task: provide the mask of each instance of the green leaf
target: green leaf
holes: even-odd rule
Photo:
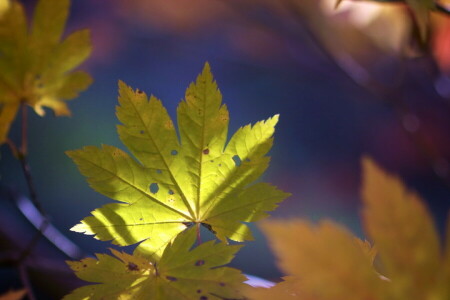
[[[242,288],[245,278],[240,271],[227,267],[220,267],[230,262],[241,246],[229,246],[222,243],[207,242],[191,250],[195,237],[195,228],[191,228],[181,234],[167,247],[158,263],[154,263],[139,255],[131,255],[111,249],[116,258],[102,254],[97,254],[97,259],[91,258],[84,259],[79,262],[67,262],[80,279],[98,284],[85,286],[75,290],[63,300],[79,299],[137,299],[172,300],[184,299],[188,300],[209,299],[244,299],[238,291]]]
[[[213,78],[208,63],[195,82],[187,90],[185,100],[180,103],[178,110],[179,142],[175,127],[161,101],[151,95],[149,100],[144,92],[134,91],[119,81],[119,103],[117,115],[122,124],[118,126],[118,132],[122,141],[140,162],[136,161],[124,152],[112,146],[92,147],[67,152],[95,190],[113,199],[123,202],[122,204],[109,204],[93,212],[93,216],[86,218],[72,230],[96,235],[99,240],[111,240],[118,245],[128,245],[145,241],[136,249],[158,259],[169,241],[186,228],[185,224],[192,223],[201,224],[208,228],[223,241],[230,239],[237,241],[249,240],[253,237],[244,222],[252,222],[262,218],[288,195],[267,184],[248,185],[261,175],[268,166],[269,159],[266,155],[272,145],[272,137],[278,116],[239,129],[225,148],[228,125],[228,110],[221,103],[221,95]]]

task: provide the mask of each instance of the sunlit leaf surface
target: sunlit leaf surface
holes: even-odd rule
[[[65,300],[100,299],[135,299],[174,300],[183,299],[188,300],[243,299],[239,292],[246,279],[239,270],[221,266],[229,263],[241,246],[230,246],[223,243],[217,243],[210,241],[190,250],[195,240],[195,229],[191,228],[178,236],[165,250],[158,263],[153,263],[138,254],[131,255],[111,249],[115,257],[103,254],[97,254],[97,259],[91,258],[84,259],[78,262],[69,262],[70,267],[74,270],[79,278],[86,281],[99,283],[78,288],[65,298]]]
[[[268,168],[269,159],[266,155],[272,146],[274,129],[278,116],[240,128],[226,145],[229,118],[226,106],[221,103],[221,96],[207,63],[204,69],[195,82],[187,89],[185,98],[179,105],[177,111],[179,134],[161,101],[153,96],[149,99],[143,91],[133,90],[122,82],[119,83],[119,103],[117,115],[122,124],[118,126],[118,132],[122,141],[134,155],[136,160],[123,151],[111,146],[87,147],[67,153],[77,164],[82,174],[86,176],[90,185],[97,191],[120,202],[106,205],[92,212],[92,216],[86,218],[71,230],[93,235],[99,240],[112,240],[114,244],[125,245],[140,243],[136,250],[158,259],[168,242],[192,224],[202,224],[223,241],[230,239],[236,241],[251,240],[252,236],[245,222],[253,222],[266,216],[266,212],[274,209],[277,203],[286,198],[287,194],[266,183],[251,184]]]

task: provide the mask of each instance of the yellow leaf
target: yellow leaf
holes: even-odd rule
[[[376,245],[372,248],[369,243],[356,238],[343,228],[326,220],[317,226],[301,220],[287,222],[277,221],[265,222],[262,227],[279,261],[280,266],[290,278],[265,292],[261,289],[248,289],[245,293],[253,299],[266,299],[263,295],[271,295],[271,299],[290,299],[293,293],[300,299],[327,300],[353,299],[358,300],[383,300],[388,299],[411,300],[450,300],[450,217],[448,222],[446,250],[441,251],[437,232],[432,224],[432,220],[422,201],[416,194],[409,191],[398,178],[383,172],[371,159],[363,158],[364,175],[363,188],[364,207],[363,212],[363,222],[368,235]],[[372,266],[376,250],[381,258],[377,265],[380,270],[375,270]]]
[[[8,104],[8,103],[4,104],[0,103],[0,144],[4,143],[6,141],[10,126],[16,115],[19,108],[19,104],[15,103]]]
[[[0,17],[2,17],[4,13],[8,10],[11,4],[9,0],[0,0]]]
[[[89,258],[74,262],[68,262],[70,267],[74,270],[79,278],[96,284],[84,286],[75,290],[63,300],[100,299],[168,300],[229,299],[243,299],[238,290],[242,289],[245,278],[238,270],[222,266],[230,261],[241,246],[231,246],[210,241],[190,250],[195,240],[195,228],[191,228],[178,236],[165,250],[159,261],[155,263],[137,254],[131,255],[111,249],[115,257],[103,254],[97,254],[97,259]]]
[[[32,25],[28,25],[23,7],[20,3],[13,1],[0,18],[0,74],[0,104],[4,105],[8,104],[10,112],[21,103],[31,106],[41,116],[45,115],[44,106],[52,109],[58,117],[70,115],[70,111],[64,101],[75,97],[93,82],[89,75],[83,72],[70,72],[81,64],[90,54],[91,48],[89,32],[84,30],[73,33],[61,42],[61,37],[63,33],[69,9],[70,0],[39,0],[36,5]],[[0,144],[4,142],[7,136],[10,125],[14,118],[11,113],[2,113]]]
[[[439,239],[431,218],[423,203],[417,194],[407,190],[399,179],[382,171],[372,160],[365,158],[363,162],[364,175],[363,196],[365,206],[363,213],[366,231],[375,242],[387,276],[395,283],[391,285],[394,295],[422,299],[426,299],[425,295],[433,288],[441,262]]]
[[[366,252],[352,235],[348,231],[336,224],[328,221],[323,222],[317,226],[301,220],[293,220],[288,222],[284,221],[267,221],[262,224],[262,229],[268,237],[270,245],[277,255],[280,267],[287,274],[296,278],[300,285],[296,290],[307,299],[342,300],[381,299],[380,294],[381,281],[373,268]]]
[[[289,195],[268,184],[262,183],[251,185],[267,168],[269,161],[267,154],[273,143],[274,128],[278,120],[278,115],[261,122],[240,128],[226,145],[229,118],[227,108],[222,102],[222,96],[211,73],[209,65],[205,64],[203,71],[187,89],[185,99],[177,107],[179,139],[175,125],[160,100],[153,96],[148,97],[144,92],[130,88],[124,82],[119,82],[119,105],[116,114],[122,124],[117,127],[120,138],[137,160],[122,150],[112,146],[90,147],[66,152],[78,166],[81,173],[86,176],[91,187],[104,195],[121,202],[108,204],[94,211],[71,230],[91,235],[101,240],[110,240],[121,246],[140,243],[136,250],[158,260],[167,244],[178,234],[192,224],[203,225],[225,243],[228,239],[236,241],[252,240],[252,235],[246,223],[256,221],[267,216],[268,212]]]
[[[265,299],[288,300],[293,300],[297,299],[306,300],[314,300],[316,299],[306,297],[302,295],[299,286],[302,284],[294,277],[290,277],[288,276],[283,278],[283,281],[277,284],[271,288],[266,288],[260,287],[254,288],[249,286],[244,289],[244,294],[250,299]]]

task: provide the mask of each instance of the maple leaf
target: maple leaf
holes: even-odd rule
[[[272,289],[247,289],[246,294],[252,299],[268,299],[264,296],[270,292],[273,299],[355,300],[368,299],[374,300],[383,299],[438,299],[442,300],[450,298],[450,220],[447,230],[446,252],[441,252],[438,235],[434,227],[430,216],[419,196],[407,190],[399,179],[384,172],[366,157],[363,161],[364,173],[363,195],[364,203],[363,219],[366,231],[375,244],[380,261],[380,268],[374,268],[372,264],[376,252],[368,243],[357,239],[346,229],[330,221],[323,221],[318,226],[302,220],[295,220],[287,222],[279,221],[267,221],[261,226],[269,239],[271,245],[278,257],[281,269],[289,275],[282,284],[277,285]]]
[[[243,283],[246,279],[239,270],[227,267],[218,267],[229,263],[241,246],[236,245],[232,246],[212,241],[208,241],[189,251],[195,240],[195,228],[190,228],[176,237],[173,241],[165,250],[157,264],[139,255],[131,255],[111,249],[116,258],[103,254],[97,254],[97,259],[87,258],[77,262],[68,262],[70,267],[74,270],[80,279],[98,284],[85,286],[77,289],[62,299],[66,300],[95,299],[134,299],[175,300],[182,299],[191,300],[231,299],[244,299],[238,291],[242,289]]]
[[[0,17],[0,67],[2,71],[0,75],[0,144],[5,141],[11,124],[21,104],[26,104],[32,107],[42,117],[45,113],[43,107],[49,107],[58,116],[71,115],[65,101],[77,97],[78,93],[84,90],[91,84],[92,80],[88,74],[82,71],[70,72],[89,56],[91,51],[90,35],[88,30],[81,30],[73,33],[61,41],[61,37],[66,23],[70,0],[40,0],[37,4],[34,13],[32,25],[28,24],[23,6],[15,0],[10,3]]]
[[[92,212],[92,216],[86,218],[71,230],[93,235],[99,240],[111,240],[116,244],[124,246],[141,242],[136,249],[158,259],[168,242],[192,224],[202,224],[223,241],[228,240],[241,241],[253,239],[249,229],[244,223],[258,220],[268,215],[264,212],[272,210],[287,194],[266,183],[250,184],[260,176],[268,166],[269,160],[266,154],[272,146],[274,129],[278,116],[239,129],[225,147],[229,120],[227,107],[221,104],[221,95],[207,63],[195,82],[186,91],[185,100],[180,103],[177,110],[180,141],[172,121],[160,100],[152,96],[148,99],[144,92],[135,91],[119,81],[119,103],[117,115],[122,124],[118,126],[118,132],[122,141],[140,162],[136,161],[123,151],[111,146],[91,147],[66,152],[77,164],[81,173],[86,176],[89,183],[95,190],[122,203],[108,204]]]

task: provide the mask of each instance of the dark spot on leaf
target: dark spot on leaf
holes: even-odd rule
[[[170,281],[177,281],[177,278],[175,277],[170,276],[166,276],[166,279]]]
[[[213,161],[215,160],[210,160],[211,163],[215,162]]]
[[[131,271],[139,271],[139,267],[135,264],[131,262],[129,262],[127,266],[127,268]]]
[[[171,155],[177,155],[178,153],[178,151],[176,150],[172,150],[171,153]]]
[[[144,131],[142,130],[140,130],[140,134],[144,134]]]
[[[248,158],[244,161],[248,162],[252,161]]]
[[[139,89],[138,89],[136,90],[138,94],[142,94],[144,92]]]
[[[158,169],[156,171],[157,174],[161,174],[162,172],[162,170]]]
[[[159,191],[159,187],[157,183],[151,183],[149,189],[150,187],[150,192],[154,194],[155,194]]]
[[[169,189],[168,192],[169,195],[173,195],[174,194],[173,190]]]
[[[195,266],[201,266],[205,264],[205,261],[203,260],[199,260],[195,262]]]
[[[201,293],[202,291],[203,290],[199,289],[198,288],[197,293]]]
[[[209,149],[207,148],[203,150],[203,154],[208,155],[209,153]]]
[[[219,282],[219,285],[223,287],[223,286],[227,285],[223,282]]]
[[[85,264],[82,266],[86,268],[88,266]]]
[[[220,167],[221,167],[222,164],[217,165]]]
[[[202,296],[198,299],[203,300],[208,300],[208,297],[206,296]]]
[[[239,156],[238,155],[234,155],[232,158],[235,164],[235,165],[239,167],[241,164],[241,160]]]
[[[144,218],[140,218],[139,221],[142,221],[143,219]]]

